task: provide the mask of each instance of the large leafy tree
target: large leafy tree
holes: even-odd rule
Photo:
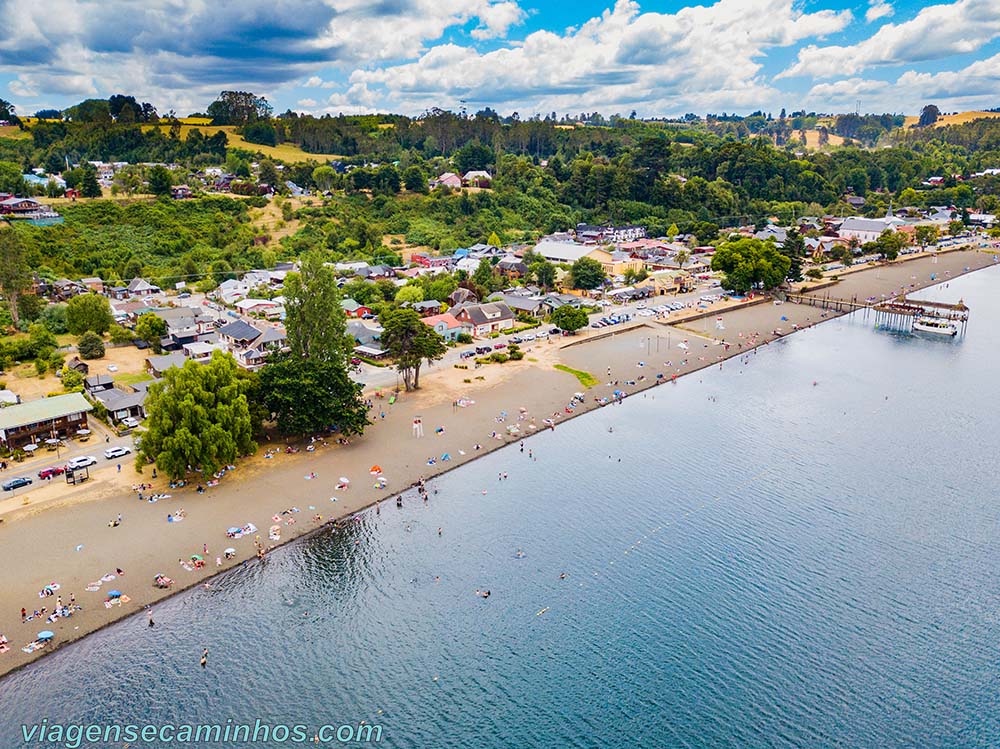
[[[136,322],[135,331],[137,337],[149,344],[158,354],[161,349],[160,341],[167,332],[167,324],[164,319],[150,312],[141,315]]]
[[[68,302],[66,310],[66,325],[69,332],[75,335],[80,335],[88,331],[101,335],[107,332],[113,322],[113,318],[107,298],[93,293],[77,295]]]
[[[217,100],[211,103],[207,109],[207,113],[213,120],[213,125],[245,125],[249,123],[268,119],[272,113],[272,108],[265,98],[249,92],[235,91],[223,91]]]
[[[282,433],[301,434],[333,428],[348,434],[361,433],[367,424],[367,410],[360,396],[361,386],[351,380],[347,372],[347,363],[354,341],[346,333],[346,320],[333,274],[316,252],[303,256],[301,274],[288,274],[285,281],[286,317],[289,352],[270,358],[259,374],[259,397]]]
[[[345,368],[340,362],[308,359],[301,360],[286,356],[268,364],[260,370],[260,391],[266,407],[277,423],[279,431],[285,434],[306,434],[332,428],[346,434],[360,434],[368,424],[367,409],[360,397],[361,386],[350,379]]]
[[[161,165],[156,165],[150,169],[148,176],[148,186],[149,192],[155,195],[165,195],[169,194],[172,186],[172,179],[170,171],[165,167]]]
[[[592,258],[582,257],[572,264],[570,273],[573,287],[578,289],[591,290],[596,288],[604,282],[605,278],[605,274],[602,265],[596,260]]]
[[[553,311],[550,317],[552,323],[562,329],[568,331],[573,332],[586,326],[588,322],[588,315],[584,310],[569,305],[565,305]]]
[[[225,466],[234,463],[238,456],[252,454],[256,449],[247,394],[251,382],[239,375],[235,360],[230,356],[215,351],[211,360],[203,365],[189,360],[183,367],[174,367],[167,370],[162,381],[151,385],[146,402],[148,417],[145,423],[146,428],[137,457],[137,466],[141,467],[146,460],[154,461],[158,469],[173,479],[180,479],[190,470],[199,469],[206,478]]]
[[[346,363],[353,347],[353,342],[346,334],[346,316],[340,303],[341,298],[332,269],[324,264],[322,256],[315,251],[302,256],[300,272],[287,274],[284,287],[286,323],[290,353],[293,358]]]
[[[744,293],[756,287],[767,289],[778,287],[786,278],[791,266],[790,259],[778,251],[773,243],[753,238],[744,238],[734,241],[726,242],[719,246],[713,257],[711,269],[725,273],[723,285],[727,288],[740,293]]]
[[[430,362],[439,359],[444,355],[446,348],[442,340],[434,330],[423,322],[415,310],[408,308],[387,310],[380,318],[384,329],[380,341],[396,362],[397,368],[403,377],[405,387],[407,391],[419,388],[419,374],[421,366],[424,361]]]
[[[29,267],[23,242],[18,231],[13,228],[0,228],[0,291],[3,295],[8,305],[13,323],[16,327],[19,322],[19,308],[18,301],[19,295],[30,286],[30,276]]]
[[[86,331],[80,338],[77,345],[78,352],[81,358],[86,359],[95,359],[102,358],[105,354],[105,348],[104,343],[101,337],[92,331]]]

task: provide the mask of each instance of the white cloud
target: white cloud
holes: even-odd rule
[[[883,18],[892,16],[895,12],[893,6],[886,0],[869,0],[869,7],[866,12],[865,17],[866,21],[870,23]]]
[[[611,9],[562,34],[542,30],[528,35],[522,42],[484,53],[470,46],[443,44],[432,48],[411,63],[354,71],[350,81],[364,84],[402,111],[418,111],[431,105],[448,106],[462,98],[473,108],[486,104],[524,111],[636,110],[660,114],[720,107],[768,106],[779,93],[760,77],[760,60],[769,49],[840,31],[851,21],[850,11],[803,13],[792,0],[721,0],[710,6],[688,6],[673,14],[642,12],[636,2],[621,0]]]
[[[354,69],[379,62],[412,59],[451,28],[473,24],[476,38],[501,38],[526,17],[516,0],[246,0],[234,3],[187,0],[51,0],[45,4],[0,0],[0,71],[16,78],[10,88],[22,96],[87,93],[106,95],[124,90],[163,108],[202,109],[223,89],[236,87],[268,93],[301,80],[309,87],[335,87],[315,73],[321,68]],[[67,78],[69,83],[58,86],[58,78]]]
[[[887,23],[870,37],[852,46],[807,46],[799,51],[797,62],[776,77],[780,78],[794,76],[832,77],[855,74],[873,66],[903,64],[942,58],[951,55],[974,52],[1000,35],[1000,0],[956,0],[956,2],[925,7],[911,20],[899,24]]]
[[[854,78],[814,85],[806,95],[806,101],[811,105],[823,107],[853,106],[858,99],[862,100],[864,110],[872,112],[900,112],[900,102],[907,102],[909,112],[917,111],[922,104],[933,103],[947,111],[975,110],[996,105],[996,93],[1000,88],[1000,53],[989,58],[975,62],[961,70],[924,73],[911,70],[903,73],[894,81]]]
[[[306,108],[312,108],[316,106],[318,102],[314,99],[310,98],[304,98],[297,101],[298,106]]]

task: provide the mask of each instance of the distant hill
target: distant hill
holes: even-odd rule
[[[1000,118],[1000,112],[974,111],[968,111],[959,113],[944,115],[940,116],[933,127],[940,127],[963,124],[980,119],[987,119]],[[904,127],[908,128],[917,123],[920,118],[917,116],[906,116]]]

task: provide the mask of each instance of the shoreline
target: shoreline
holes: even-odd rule
[[[661,336],[670,330],[678,334],[701,338],[703,334],[673,326],[688,324],[691,320],[684,319],[668,323],[644,322],[630,330],[614,331],[609,335],[568,342],[562,346],[542,347],[544,352],[539,355],[545,360],[542,364],[522,362],[520,366],[501,373],[499,368],[511,365],[487,365],[483,372],[491,375],[500,371],[499,386],[490,387],[485,380],[482,385],[468,388],[471,394],[486,401],[500,397],[504,403],[523,397],[512,386],[526,375],[539,383],[537,393],[531,393],[538,405],[530,410],[532,420],[545,418],[555,408],[563,411],[556,420],[556,425],[603,407],[593,396],[603,393],[604,382],[587,390],[587,399],[570,413],[566,413],[564,407],[573,391],[586,390],[564,373],[552,372],[549,359],[566,363],[565,355],[572,357],[596,358],[600,353],[610,353],[609,366],[621,367],[621,353],[615,349],[621,346],[623,340],[633,340],[645,331]],[[79,596],[78,603],[84,603],[84,610],[68,619],[59,619],[55,624],[43,623],[37,625],[38,629],[47,628],[57,630],[57,640],[41,652],[42,656],[60,649],[110,625],[142,613],[144,606],[157,603],[199,585],[203,585],[241,565],[249,564],[255,555],[249,547],[240,547],[231,539],[228,544],[238,548],[236,557],[215,568],[208,567],[191,577],[175,577],[175,587],[165,590],[152,588],[150,575],[143,575],[142,567],[152,565],[151,569],[168,568],[161,560],[152,560],[148,557],[154,554],[162,558],[173,548],[167,543],[159,544],[159,551],[147,549],[140,543],[129,550],[135,556],[124,564],[121,559],[111,563],[109,553],[99,561],[112,570],[117,565],[138,573],[118,583],[121,588],[131,584],[133,577],[139,577],[139,590],[131,591],[132,601],[127,610],[122,606],[100,612],[99,602],[92,602],[94,594]],[[502,440],[489,440],[481,435],[482,449],[454,459],[446,467],[441,460],[432,465],[423,464],[396,466],[394,462],[391,471],[400,476],[401,483],[391,491],[382,490],[369,494],[361,488],[364,478],[357,481],[357,488],[336,498],[344,501],[344,509],[332,508],[332,515],[324,515],[319,525],[311,525],[304,514],[301,530],[281,523],[281,540],[266,547],[267,553],[294,541],[311,538],[335,528],[340,524],[368,511],[374,506],[394,496],[411,492],[422,477],[429,482],[470,462],[500,449],[527,439],[546,428],[540,424],[536,431],[516,435],[502,434]],[[786,302],[780,311],[770,305],[754,304],[738,306],[707,313],[724,318],[727,329],[737,330],[739,324],[755,324],[767,314],[788,315],[790,326],[794,317],[806,321],[780,335],[774,335],[769,331],[762,332],[753,345],[729,350],[705,342],[702,348],[711,354],[682,367],[672,374],[666,373],[658,380],[655,374],[659,367],[650,366],[651,375],[631,385],[621,387],[629,397],[662,384],[675,383],[683,377],[749,353],[778,339],[848,314],[844,311],[826,310],[817,320],[812,318],[820,312],[816,307]],[[200,505],[210,504],[207,520],[199,524],[193,519],[184,525],[184,533],[190,536],[193,529],[204,529],[201,536],[211,538],[213,547],[218,538],[211,527],[220,511],[245,512],[246,517],[260,511],[263,502],[268,502],[273,507],[279,500],[300,504],[309,500],[280,500],[258,494],[256,509],[245,509],[239,505],[243,493],[252,494],[257,487],[249,485],[251,481],[266,480],[268,474],[262,471],[263,459],[253,460],[247,471],[242,465],[237,476],[229,482],[224,482],[217,491],[199,497],[192,492],[184,490],[181,498]],[[11,520],[0,525],[0,533],[10,530],[22,523],[38,526],[53,525],[59,520],[59,516],[71,513],[93,519],[97,513],[106,516],[115,510],[96,507],[96,499],[111,501],[110,495],[120,504],[123,500],[130,503],[129,515],[133,514],[136,500],[132,497],[118,495],[113,488],[109,493],[103,485],[101,493],[96,496],[69,498],[65,502],[53,501],[51,505],[15,509],[10,512]],[[424,445],[437,439],[434,433],[430,433],[418,442],[401,435],[391,439],[399,444],[378,444],[380,440],[366,435],[359,441],[364,450],[339,447],[334,449],[300,454],[298,458],[308,458],[310,463],[320,463],[315,468],[336,474],[337,469],[328,464],[347,461],[355,471],[358,466],[363,470],[367,464],[362,458],[352,457],[352,453],[378,450],[416,453],[414,448],[423,449]],[[27,638],[21,634],[25,625],[18,629],[16,619],[8,620],[10,613],[24,605],[25,590],[15,590],[13,583],[0,597],[4,605],[0,610],[0,632],[7,634],[12,652],[0,655],[0,678],[26,667],[39,660],[39,653],[27,655],[20,652],[20,641]],[[443,385],[428,391],[401,395],[402,410],[405,414],[434,412],[442,422],[427,421],[428,426],[435,423],[445,423],[446,414],[442,415],[438,411],[447,411],[448,399],[459,395],[464,385],[446,390]],[[972,250],[955,253],[964,259],[975,258],[980,262],[969,262],[969,270],[948,271],[949,277],[917,284],[914,290],[944,284],[961,276],[993,265],[992,254]],[[467,448],[474,439],[470,430],[482,428],[485,433],[490,427],[484,414],[475,413],[474,417],[456,428],[460,438],[466,438]],[[877,276],[879,270],[905,268],[904,273],[908,273],[910,264],[926,261],[925,257],[894,266],[865,270],[850,275],[851,280],[860,279],[859,284],[869,275]],[[307,463],[282,454],[279,464],[287,470],[270,473],[301,472]],[[446,379],[448,375],[463,377],[463,370],[428,370],[425,382],[432,387],[435,379]],[[9,564],[0,550],[0,561],[11,578],[28,590],[33,588],[17,578],[16,566],[23,566],[25,559],[19,565]],[[30,533],[36,543],[25,548],[36,548],[42,545],[51,528],[41,527]],[[101,544],[94,537],[98,533],[91,533],[86,539],[87,546]],[[378,425],[378,410],[387,406],[376,400],[374,419]],[[61,558],[70,566],[72,557],[63,552]],[[287,491],[287,482],[274,487],[280,492]],[[80,620],[84,621],[75,629],[66,629],[66,625],[75,626]],[[693,343],[690,358],[694,359],[697,352]],[[712,331],[704,334],[705,340],[712,340]],[[452,417],[456,416],[460,411],[452,406]],[[170,504],[172,509],[176,509],[176,497]],[[153,531],[153,536],[159,538],[163,533]],[[611,351],[595,351],[603,346]],[[603,380],[598,371],[594,370],[594,375]],[[302,513],[309,514],[312,510],[302,509]],[[229,505],[218,506],[229,499]],[[377,432],[380,438],[383,428],[379,428]],[[123,540],[120,533],[115,541]],[[71,589],[64,584],[63,591]],[[151,530],[150,518],[146,523]],[[706,316],[702,313],[695,320]],[[48,513],[48,509],[60,511]],[[43,574],[35,573],[35,579]],[[190,548],[190,537],[186,542]]]

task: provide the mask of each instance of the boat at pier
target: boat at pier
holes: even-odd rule
[[[953,337],[957,335],[959,331],[957,325],[949,320],[925,316],[917,317],[913,322],[912,329],[917,332]]]

